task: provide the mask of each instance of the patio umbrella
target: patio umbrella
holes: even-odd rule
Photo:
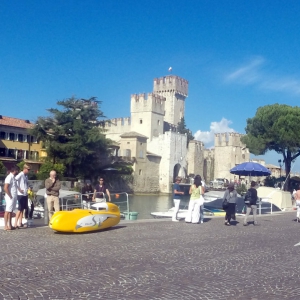
[[[272,173],[267,168],[260,164],[255,162],[245,162],[243,163],[238,165],[231,169],[230,172],[232,174],[246,176],[268,176]]]

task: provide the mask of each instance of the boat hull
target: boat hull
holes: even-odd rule
[[[107,203],[103,203],[103,206],[101,210],[83,209],[75,209],[71,211],[61,211],[54,213],[49,223],[49,227],[55,231],[62,232],[77,233],[81,233],[101,230],[117,225],[120,221],[120,213],[119,209],[115,204]]]

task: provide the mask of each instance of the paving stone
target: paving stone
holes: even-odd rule
[[[300,240],[300,224],[294,223],[295,213],[285,213],[281,215],[265,216],[259,218],[260,226],[243,226],[242,219],[238,218],[237,225],[225,227],[222,218],[214,218],[199,225],[161,221],[126,222],[109,230],[86,234],[59,234],[46,227],[18,230],[10,232],[0,231],[0,299],[148,299],[232,299],[253,300],[300,299],[300,289],[298,285],[300,280],[299,255],[300,247],[294,247]]]

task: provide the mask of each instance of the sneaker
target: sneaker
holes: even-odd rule
[[[203,221],[203,220],[201,220],[200,222],[202,225]]]
[[[227,221],[226,222],[225,220],[224,225],[227,225]]]
[[[176,219],[172,219],[173,222],[178,222],[180,221]]]
[[[226,224],[227,226],[231,226],[230,222],[227,222]]]

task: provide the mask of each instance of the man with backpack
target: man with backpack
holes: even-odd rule
[[[247,218],[249,217],[251,210],[253,214],[254,224],[255,225],[257,225],[257,205],[256,203],[258,198],[257,195],[257,191],[255,187],[256,186],[256,182],[252,180],[250,189],[247,192],[244,199],[246,207],[246,213],[243,226],[248,226]]]

